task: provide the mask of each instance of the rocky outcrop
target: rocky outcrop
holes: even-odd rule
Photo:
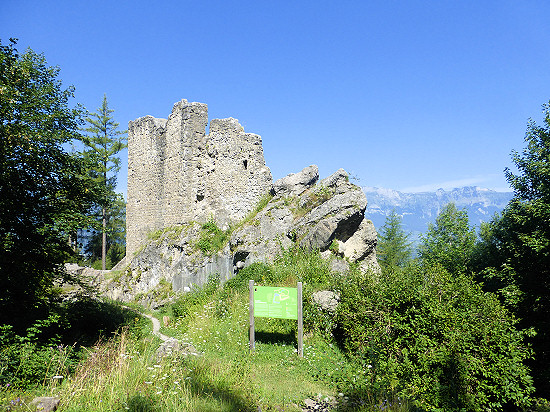
[[[307,167],[300,172],[299,173],[291,174],[274,182],[271,192],[273,196],[295,196],[300,195],[307,189],[315,184],[319,177],[317,165],[312,165]]]
[[[375,254],[376,232],[371,222],[364,218],[367,200],[361,188],[349,182],[349,175],[342,169],[319,181],[318,166],[312,165],[274,182],[264,160],[261,137],[246,132],[235,118],[211,120],[209,134],[204,134],[207,120],[207,105],[183,100],[174,105],[172,112],[167,120],[147,116],[129,123],[129,163],[127,221],[127,254],[123,263],[98,283],[106,296],[124,301],[136,300],[153,307],[162,303],[175,292],[189,290],[196,285],[204,285],[213,273],[223,282],[251,263],[272,261],[281,250],[295,244],[310,250],[318,250],[331,259],[331,265],[337,272],[346,273],[350,262],[359,262],[365,271],[378,271]],[[211,248],[209,236],[217,237],[217,246]]]
[[[278,253],[281,247],[288,247],[294,241],[311,250],[325,251],[334,243],[349,246],[345,249],[350,251],[346,257],[353,262],[362,259],[369,253],[375,253],[376,233],[371,223],[363,218],[367,202],[365,196],[360,188],[350,183],[348,174],[342,169],[315,185],[318,178],[317,166],[309,166],[301,172],[279,180],[272,186],[280,188],[284,186],[285,190],[272,190],[276,195],[268,205],[256,216],[254,223],[234,232],[231,241],[231,248],[238,257],[248,263],[269,259]],[[367,242],[362,248],[358,247],[361,241]],[[355,235],[360,228],[362,235]],[[292,177],[293,186],[289,182],[289,177]],[[291,194],[300,192],[298,196]]]
[[[205,227],[216,227],[214,220],[204,225],[194,221],[181,225],[173,226],[150,234],[148,241],[130,261],[125,270],[117,272],[110,279],[101,283],[104,293],[111,298],[125,301],[136,300],[153,307],[163,303],[171,294],[205,284],[211,274],[217,274],[223,283],[244,267],[255,262],[271,262],[285,248],[297,243],[305,248],[322,252],[325,257],[330,259],[335,272],[344,273],[350,268],[348,262],[359,262],[365,272],[379,270],[375,257],[376,233],[371,222],[363,218],[363,214],[367,203],[364,193],[356,186],[350,183],[347,173],[341,169],[325,179],[319,181],[317,166],[310,166],[293,175],[293,179],[284,178],[274,183],[271,192],[274,196],[264,199],[264,203],[233,228],[224,232],[218,228],[218,235],[225,236],[225,243],[222,249],[214,253],[201,251],[201,240],[205,235]]]

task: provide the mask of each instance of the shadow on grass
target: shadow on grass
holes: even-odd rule
[[[255,331],[255,338],[256,342],[268,344],[278,344],[293,345],[297,346],[297,340],[294,332],[284,333],[269,332],[259,331]]]
[[[94,344],[101,338],[108,338],[122,326],[131,325],[136,322],[136,313],[128,309],[124,308],[119,304],[107,301],[88,298],[82,298],[71,302],[65,303],[59,308],[61,317],[68,326],[61,334],[63,340],[65,344],[71,344],[76,343],[83,346],[90,346]]]
[[[219,403],[220,410],[251,412],[256,412],[257,408],[252,400],[246,398],[245,393],[239,394],[237,390],[231,387],[231,383],[222,378],[219,382],[215,382],[213,372],[207,364],[199,361],[195,366],[194,372],[191,378],[189,387],[194,396],[203,400],[208,403],[214,401]],[[208,409],[213,411],[218,409]],[[243,388],[242,391],[247,390]]]
[[[154,401],[148,397],[139,394],[130,397],[127,403],[129,412],[153,412],[156,410]]]

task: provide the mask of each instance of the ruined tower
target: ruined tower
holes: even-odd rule
[[[216,222],[222,226],[242,219],[270,189],[272,184],[271,172],[265,164],[261,136],[245,132],[237,119],[215,119],[210,122],[209,134],[205,133],[208,117],[206,104],[183,100],[174,104],[172,111],[167,120],[146,116],[129,122],[128,143],[128,182],[126,222],[127,226],[127,256],[131,256],[147,238],[148,233],[176,224],[184,224],[193,220],[201,222],[213,217]]]

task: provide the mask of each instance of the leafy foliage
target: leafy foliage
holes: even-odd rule
[[[44,57],[29,50],[21,55],[17,51],[13,40],[10,45],[0,45],[0,321],[13,318],[15,311],[20,312],[33,308],[38,301],[45,299],[53,280],[62,276],[59,266],[72,252],[68,245],[68,236],[79,228],[89,226],[91,222],[88,216],[91,205],[97,198],[97,188],[84,173],[86,164],[80,159],[64,151],[63,144],[77,137],[82,115],[81,107],[69,108],[68,103],[73,94],[73,88],[63,89],[61,81],[57,77],[60,69],[53,67],[48,67]]]
[[[495,218],[485,229],[485,234],[479,248],[479,266],[485,263],[486,268],[480,271],[480,276],[489,289],[498,291],[505,300],[515,309],[523,327],[534,327],[537,334],[532,340],[536,360],[532,363],[537,391],[541,395],[550,397],[550,316],[550,102],[543,106],[544,121],[542,126],[537,125],[533,120],[529,121],[525,138],[527,146],[522,153],[512,152],[512,158],[520,174],[515,175],[507,168],[506,176],[514,191],[514,197],[505,209],[500,217]]]
[[[202,225],[199,239],[197,242],[196,247],[202,251],[205,254],[209,256],[220,251],[226,244],[230,234],[230,230],[225,231],[220,229],[216,224],[213,218]]]
[[[18,388],[31,388],[37,385],[51,382],[52,377],[57,375],[65,377],[69,374],[73,373],[82,357],[82,345],[90,346],[102,338],[108,336],[123,325],[140,324],[140,318],[136,318],[134,313],[110,302],[83,298],[79,300],[50,307],[50,312],[45,318],[36,320],[22,333],[17,333],[11,325],[0,325],[0,387],[7,385]]]
[[[419,248],[419,255],[424,264],[429,265],[440,265],[451,274],[464,274],[468,272],[471,258],[476,240],[476,234],[474,229],[470,227],[468,217],[466,210],[458,210],[453,203],[449,203],[440,213],[436,219],[436,224],[430,224],[427,233],[422,237],[422,241]]]
[[[343,345],[349,354],[362,360],[365,372],[356,386],[358,392],[372,390],[382,393],[397,393],[413,401],[416,406],[424,410],[471,411],[498,410],[509,404],[524,406],[529,403],[529,396],[533,389],[529,372],[523,363],[531,353],[522,342],[523,334],[515,329],[515,320],[492,294],[482,292],[479,285],[463,275],[452,275],[441,268],[412,266],[404,271],[385,271],[379,282],[367,277],[350,277],[342,290],[341,304],[338,310],[339,332]]]

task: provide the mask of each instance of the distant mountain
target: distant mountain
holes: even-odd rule
[[[368,219],[372,220],[379,233],[385,222],[387,216],[394,210],[403,217],[403,228],[412,234],[412,240],[417,240],[420,234],[426,232],[429,222],[433,223],[444,206],[450,202],[454,202],[458,209],[466,209],[468,213],[470,224],[477,226],[482,222],[489,221],[495,213],[502,211],[513,196],[513,192],[498,192],[488,189],[470,186],[458,188],[447,191],[440,189],[434,192],[406,193],[384,188],[366,187],[362,188],[366,195],[368,203],[365,215]]]

